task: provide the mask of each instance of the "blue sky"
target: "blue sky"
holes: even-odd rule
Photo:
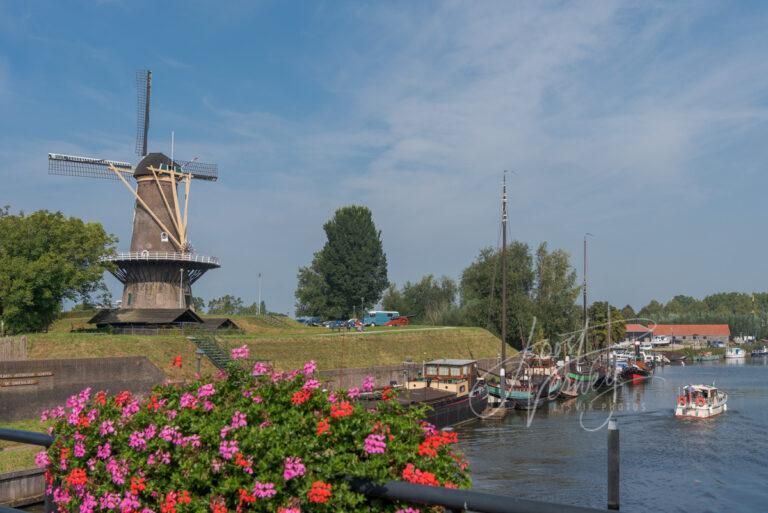
[[[392,281],[400,284],[428,273],[457,277],[484,246],[497,244],[499,183],[502,169],[515,169],[511,178],[510,235],[534,246],[543,241],[569,251],[580,269],[582,234],[590,231],[590,297],[638,307],[653,299],[666,300],[677,293],[701,296],[720,290],[768,290],[768,243],[764,235],[768,148],[768,4],[761,2],[298,2],[0,1],[0,203],[28,211],[46,208],[101,222],[128,247],[133,201],[117,182],[47,176],[48,151],[134,161],[135,69],[148,68],[154,72],[150,150],[170,152],[170,131],[176,131],[176,154],[219,163],[221,181],[193,186],[190,215],[191,239],[200,253],[219,256],[224,266],[200,279],[194,293],[207,298],[230,293],[255,301],[258,271],[264,274],[263,294],[271,310],[292,311],[296,272],[323,244],[322,224],[340,206],[351,203],[368,204],[382,233]]]

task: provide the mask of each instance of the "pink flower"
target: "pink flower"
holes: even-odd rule
[[[122,410],[122,418],[129,418],[138,412],[140,408],[139,403],[136,399],[127,404]]]
[[[213,383],[209,383],[198,388],[197,395],[198,398],[201,398],[213,396],[215,393],[215,389]]]
[[[182,438],[179,445],[185,446],[189,446],[193,448],[197,448],[201,447],[201,441],[199,435],[190,435]]]
[[[302,462],[301,458],[295,457],[287,457],[284,462],[284,469],[283,476],[285,480],[289,480],[295,477],[299,477],[305,475],[305,466]]]
[[[215,409],[215,404],[212,402],[208,400],[205,400],[203,404],[203,407],[206,412],[209,412]]]
[[[420,510],[409,507],[406,508],[397,510],[395,513],[420,513]]]
[[[189,393],[184,393],[180,399],[180,406],[182,409],[187,408],[195,408],[197,405],[197,398],[193,395]]]
[[[369,392],[373,391],[375,384],[375,379],[373,376],[369,375],[363,381],[362,386],[362,390],[365,392]]]
[[[239,411],[235,411],[232,418],[231,425],[232,429],[236,429],[241,427],[245,427],[248,425],[246,415]]]
[[[170,420],[174,420],[177,415],[177,411],[174,409],[173,409],[166,411],[166,417]]]
[[[93,513],[95,507],[96,507],[97,503],[96,499],[89,493],[86,492],[83,496],[80,504],[79,513]]]
[[[385,452],[386,446],[385,440],[385,436],[380,434],[371,434],[366,437],[364,444],[364,449],[366,453],[371,454],[381,454]]]
[[[259,498],[270,498],[276,495],[277,491],[276,491],[273,483],[262,483],[257,481],[254,485],[253,491],[253,495]]]
[[[357,387],[353,387],[348,390],[347,395],[350,399],[354,399],[358,397],[360,395],[360,391]]]
[[[118,505],[120,500],[120,496],[116,493],[104,493],[99,499],[99,505],[100,509],[106,510],[110,510],[115,509]]]
[[[159,437],[167,442],[171,442],[175,438],[178,433],[177,429],[166,424],[161,430],[159,434]]]
[[[262,362],[256,362],[253,367],[252,374],[252,376],[259,376],[267,373],[270,372],[270,368],[266,363]]]
[[[238,451],[238,442],[235,440],[230,441],[228,440],[224,440],[220,443],[220,447],[219,451],[223,458],[227,460],[231,460],[235,455]]]
[[[247,359],[249,356],[249,349],[247,345],[242,346],[237,348],[232,349],[230,353],[231,358],[235,360],[240,359]]]
[[[85,445],[82,441],[78,441],[74,444],[74,448],[73,453],[76,458],[82,458],[86,453]]]
[[[310,360],[310,361],[304,364],[303,371],[304,375],[308,377],[309,376],[313,374],[317,368],[317,364],[314,360]]]
[[[285,507],[279,507],[278,509],[278,513],[301,513],[301,511],[299,508]]]
[[[333,403],[337,402],[338,399],[335,393],[333,392],[331,392],[328,396],[327,398],[328,402]]]
[[[138,451],[143,451],[146,447],[146,441],[142,432],[134,432],[129,435],[129,444],[128,442],[129,447],[136,449]]]
[[[50,412],[47,408],[46,410],[43,410],[40,415],[40,422],[42,423],[46,422],[49,418]]]
[[[50,464],[50,460],[48,456],[46,451],[39,451],[35,456],[35,463],[37,467],[41,468],[45,468]]]
[[[97,450],[97,457],[104,460],[109,458],[111,455],[111,446],[109,442],[106,443],[102,445],[98,445]]]
[[[303,385],[302,388],[306,390],[312,390],[316,389],[320,387],[320,382],[314,379],[307,379]]]

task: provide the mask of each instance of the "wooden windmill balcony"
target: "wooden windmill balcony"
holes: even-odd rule
[[[189,253],[165,252],[158,252],[143,251],[139,252],[120,252],[115,255],[101,258],[101,262],[110,262],[117,263],[125,261],[166,261],[191,262],[205,264],[211,267],[220,267],[219,259],[215,257]]]

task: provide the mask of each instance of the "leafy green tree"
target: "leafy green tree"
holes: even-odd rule
[[[268,312],[266,304],[264,300],[263,299],[260,303],[259,308],[257,313],[261,315],[266,315],[270,312]]]
[[[589,341],[592,349],[608,347],[608,308],[610,308],[611,314],[611,340],[613,344],[624,339],[626,332],[625,321],[620,310],[606,302],[595,302],[588,308],[589,324]]]
[[[203,298],[196,296],[192,298],[192,309],[199,313],[203,312],[205,308],[205,302]]]
[[[99,223],[86,223],[74,217],[65,217],[61,212],[37,211],[29,215],[22,213],[13,216],[6,207],[0,209],[0,325],[9,333],[45,330],[60,312],[63,300],[79,301],[89,304],[101,302],[93,299],[94,295],[103,294],[106,289],[102,277],[105,267],[99,258],[113,254],[116,238],[106,233]]]
[[[622,317],[626,320],[634,319],[638,316],[637,315],[634,309],[631,305],[627,304],[621,310]]]
[[[406,282],[400,291],[393,283],[388,287],[382,300],[382,304],[385,310],[396,310],[402,315],[412,316],[420,323],[436,325],[445,323],[451,318],[456,307],[456,299],[458,288],[454,280],[444,276],[437,279],[431,274],[425,276],[417,283]]]
[[[660,322],[663,314],[664,314],[664,309],[663,305],[659,302],[653,298],[646,306],[642,307],[638,313],[638,317],[643,319],[647,319],[651,320],[655,322]]]
[[[485,327],[498,334],[501,332],[501,278],[500,251],[493,248],[483,248],[474,262],[463,271],[460,284],[462,309],[465,322],[471,325]],[[508,284],[507,289],[507,342],[520,348],[529,335],[533,320],[534,307],[531,296],[535,280],[532,257],[528,245],[518,241],[513,241],[507,250],[506,271]]]
[[[549,253],[546,242],[539,245],[536,255],[535,284],[533,294],[534,312],[537,318],[537,325],[541,330],[541,337],[546,338],[551,341],[555,340],[558,336],[573,332],[579,324],[579,311],[576,301],[581,288],[576,284],[577,277],[575,269],[571,266],[567,252],[558,249]]]
[[[208,303],[208,314],[215,315],[234,315],[241,314],[244,308],[242,299],[239,297],[235,297],[231,295],[226,295],[222,297],[211,299]]]
[[[318,315],[331,318],[348,318],[358,304],[368,309],[378,302],[387,286],[387,262],[381,239],[381,233],[376,229],[370,209],[363,206],[352,205],[338,209],[333,218],[323,225],[327,241],[322,249],[314,255],[310,268],[300,268],[296,293],[297,303],[297,315]]]

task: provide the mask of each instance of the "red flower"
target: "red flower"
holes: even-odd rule
[[[328,419],[322,419],[317,423],[316,434],[319,436],[330,432],[330,425]]]
[[[437,450],[439,447],[453,443],[457,443],[458,439],[457,432],[439,431],[427,436],[425,440],[419,445],[418,454],[422,456],[435,457],[437,454]]]
[[[106,392],[102,391],[100,391],[95,395],[94,399],[95,403],[101,406],[107,405],[106,404]]]
[[[150,398],[148,403],[147,406],[147,410],[152,411],[158,411],[161,407],[160,403],[158,401],[157,396],[153,394]]]
[[[71,471],[69,475],[67,475],[66,480],[70,486],[85,485],[87,482],[87,475],[84,469],[76,468]]]
[[[78,418],[77,425],[80,427],[89,427],[91,422],[90,421],[88,417],[84,415],[80,415]]]
[[[71,449],[67,447],[62,447],[60,453],[60,459],[63,460],[69,459],[68,458],[71,452]]]
[[[319,481],[314,481],[310,490],[309,490],[307,494],[310,502],[317,503],[326,503],[332,495],[332,487],[330,484]]]
[[[187,504],[191,503],[191,498],[189,492],[185,490],[183,490],[179,496],[178,494],[177,501],[180,504]]]
[[[133,495],[138,495],[142,491],[146,490],[145,480],[143,477],[139,477],[133,476],[130,481],[130,485],[131,491]]]
[[[291,400],[294,405],[298,405],[302,404],[308,400],[311,396],[311,391],[303,389],[302,390],[295,392],[292,397]]]
[[[352,415],[354,409],[352,405],[347,401],[343,401],[342,403],[336,404],[331,405],[331,417],[336,418],[340,418]]]
[[[181,355],[177,355],[172,361],[171,366],[173,367],[182,368],[182,359]]]
[[[214,513],[227,513],[227,508],[225,504],[221,502],[215,502],[211,504],[211,511]]]
[[[382,392],[382,398],[385,402],[386,401],[393,399],[396,395],[394,391],[391,387],[385,387]]]
[[[131,400],[132,396],[132,395],[130,391],[126,390],[119,393],[115,396],[114,401],[118,406],[124,406],[127,402]]]
[[[411,483],[432,486],[440,486],[438,481],[433,473],[419,470],[412,463],[408,463],[402,473],[403,479]]]

